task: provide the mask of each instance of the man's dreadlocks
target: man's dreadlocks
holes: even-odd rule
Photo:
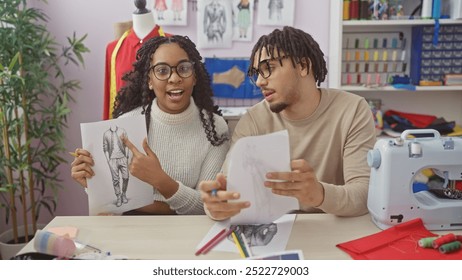
[[[269,54],[270,58],[277,58],[283,55],[291,58],[293,66],[301,62],[311,63],[307,67],[313,71],[313,75],[318,86],[324,81],[327,73],[326,63],[324,59],[324,54],[321,50],[317,42],[313,39],[311,35],[299,29],[287,26],[284,26],[282,30],[276,29],[269,34],[261,37],[253,48],[250,60],[249,74],[253,70],[252,66],[255,60],[260,61],[262,52],[264,49]],[[282,65],[282,59],[278,62]]]

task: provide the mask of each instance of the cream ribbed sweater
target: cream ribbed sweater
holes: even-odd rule
[[[179,183],[179,189],[171,198],[165,199],[154,187],[154,201],[165,201],[177,214],[204,214],[203,204],[201,200],[198,185],[202,180],[210,180],[215,178],[217,173],[220,171],[227,152],[229,148],[229,142],[226,142],[220,146],[214,146],[209,142],[207,138],[199,116],[199,110],[191,97],[191,104],[185,111],[179,114],[168,114],[159,109],[155,98],[152,105],[150,125],[148,133],[148,144],[157,156],[163,169],[168,175]],[[215,115],[215,123],[218,134],[221,135],[228,132],[228,127],[225,121],[221,116]],[[142,108],[140,107],[122,116],[132,116],[141,114]]]
[[[367,213],[367,199],[370,170],[366,161],[367,150],[372,149],[375,142],[375,131],[373,119],[370,108],[364,98],[350,93],[331,89],[321,89],[321,100],[315,112],[305,119],[294,121],[283,118],[281,114],[272,113],[266,101],[261,102],[250,108],[237,124],[232,137],[232,144],[242,137],[254,135],[261,135],[287,129],[289,134],[291,159],[304,159],[315,169],[317,178],[323,185],[325,192],[325,198],[319,209],[300,207],[309,213],[322,211],[342,216],[348,216],[361,215]],[[226,170],[226,162],[223,169]]]

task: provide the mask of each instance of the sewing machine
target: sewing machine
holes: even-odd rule
[[[376,143],[373,150],[369,151],[367,157],[368,164],[371,168],[371,172],[367,205],[373,221],[379,228],[384,229],[420,217],[428,230],[449,230],[462,229],[462,200],[456,199],[441,198],[428,191],[413,192],[413,185],[415,176],[425,169],[431,168],[444,176],[444,187],[448,188],[450,184],[462,179],[462,138],[441,137],[438,131],[431,129],[405,130],[400,137],[393,139],[379,139]],[[412,134],[416,138],[409,138]]]

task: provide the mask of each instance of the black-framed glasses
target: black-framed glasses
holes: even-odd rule
[[[194,62],[190,61],[183,61],[178,64],[179,65],[173,66],[172,66],[166,63],[159,63],[155,65],[151,66],[150,70],[153,71],[154,75],[158,80],[163,81],[168,80],[171,76],[173,72],[173,69],[175,69],[178,75],[182,78],[187,78],[191,76],[194,72]]]
[[[249,77],[251,81],[252,81],[255,85],[260,74],[264,79],[266,79],[270,77],[272,73],[272,69],[275,66],[271,66],[270,62],[274,61],[278,61],[279,62],[284,59],[290,57],[288,56],[282,56],[275,58],[271,58],[263,60],[258,63],[258,69],[253,68],[253,67],[249,69],[248,74]]]

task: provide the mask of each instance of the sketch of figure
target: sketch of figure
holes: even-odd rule
[[[273,223],[267,224],[243,225],[238,226],[240,232],[242,232],[248,242],[250,247],[265,246],[269,244],[272,240],[276,234],[278,230],[277,224]],[[232,236],[230,234],[227,238],[232,241]]]
[[[215,0],[205,6],[203,23],[204,27],[204,32],[207,37],[209,42],[221,42],[223,39],[223,35],[226,30],[226,19],[225,8],[222,4]]]
[[[272,20],[276,20],[280,21],[282,18],[282,9],[284,8],[283,1],[284,0],[269,0],[269,6],[268,4],[269,14],[269,18]]]
[[[271,201],[272,194],[270,190],[264,187],[265,175],[267,171],[264,167],[266,166],[262,163],[258,157],[257,147],[253,145],[249,145],[246,150],[244,157],[243,167],[247,170],[249,170],[252,178],[252,182],[251,187],[254,193],[254,196],[257,207],[263,204],[268,201]],[[258,217],[266,216],[269,214],[269,216],[273,216],[274,211],[271,210],[273,209],[270,204],[268,208],[269,213],[261,213],[261,208],[256,209],[256,220],[262,220]]]
[[[156,11],[157,15],[157,19],[160,20],[164,20],[164,13],[167,9],[167,6],[165,0],[155,0],[154,8]]]
[[[122,143],[121,136],[127,137],[127,133],[123,128],[113,125],[103,134],[103,149],[111,174],[115,194],[117,199],[116,202],[116,206],[119,207],[123,204],[129,203],[126,194],[127,191],[129,178],[128,165],[129,149]],[[120,178],[122,178],[122,189],[120,185]]]
[[[241,0],[237,7],[239,11],[238,14],[239,38],[246,38],[247,36],[247,31],[251,23],[250,14],[250,5],[249,0]]]
[[[183,7],[183,0],[172,0],[172,4],[171,9],[173,11],[174,15],[174,21],[180,21],[181,19],[181,12],[182,12],[184,8]]]

